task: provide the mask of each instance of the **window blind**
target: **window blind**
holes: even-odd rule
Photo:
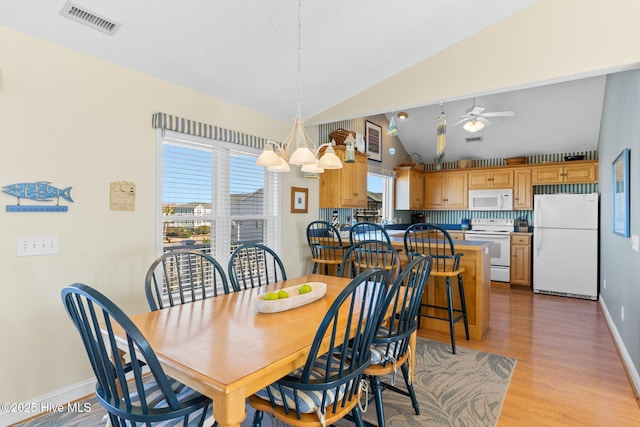
[[[163,130],[159,130],[159,171],[158,175],[160,200],[158,209],[161,214],[161,231],[162,251],[184,248],[195,248],[209,253],[225,267],[231,251],[242,244],[252,242],[265,244],[279,252],[278,186],[277,175],[255,165],[259,151],[252,148],[201,137]]]

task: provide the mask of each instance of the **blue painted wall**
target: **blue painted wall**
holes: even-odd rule
[[[632,235],[640,235],[640,194],[638,187],[640,180],[640,70],[623,72],[607,76],[598,152],[599,159],[600,207],[600,296],[615,325],[614,338],[617,333],[624,346],[621,352],[624,359],[635,367],[635,372],[631,375],[636,384],[636,389],[640,391],[638,375],[640,368],[640,253],[632,250],[630,239],[614,234],[612,230],[612,162],[624,148],[630,148],[630,204],[631,208],[630,229]],[[621,309],[624,305],[624,322],[621,317]],[[608,287],[602,286],[605,279]]]

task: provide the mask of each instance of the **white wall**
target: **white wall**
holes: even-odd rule
[[[2,330],[3,350],[0,354],[0,402],[19,402],[49,394],[92,377],[79,337],[63,309],[59,291],[67,284],[82,282],[100,289],[130,314],[148,310],[143,289],[143,277],[154,256],[156,230],[155,135],[151,122],[153,112],[163,112],[259,136],[281,140],[288,134],[292,125],[147,76],[76,53],[0,27],[0,69],[2,76],[0,91],[0,185],[47,180],[57,187],[72,186],[71,194],[74,200],[67,213],[9,213],[0,205],[0,258],[2,265],[2,297],[0,301],[0,326]],[[303,231],[306,224],[317,216],[317,181],[304,179],[299,173],[289,173],[282,180],[282,236],[281,255],[291,276],[301,275],[305,266],[300,262],[300,254],[308,251]],[[16,257],[17,236],[58,235],[60,244],[59,256]],[[137,187],[135,212],[110,211],[109,206],[109,182],[131,180]],[[310,215],[290,214],[290,186],[310,188]],[[16,204],[15,198],[0,192],[1,205]]]
[[[557,82],[576,77],[597,75],[631,66],[637,67],[640,62],[640,51],[637,47],[640,31],[637,19],[640,14],[640,3],[636,0],[561,0],[538,0],[532,4],[511,16],[399,73],[310,119],[313,122],[329,122],[349,117],[362,116],[417,106],[436,104],[440,101],[467,98],[472,94],[492,93],[546,83]]]

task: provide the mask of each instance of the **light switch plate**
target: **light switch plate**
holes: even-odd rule
[[[633,234],[631,237],[632,249],[637,252],[639,251],[639,240],[638,235]]]
[[[59,240],[58,236],[26,236],[17,238],[17,256],[27,256],[46,255],[57,254],[59,251]]]

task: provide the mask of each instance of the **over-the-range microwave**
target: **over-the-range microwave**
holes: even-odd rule
[[[494,190],[490,189],[488,190],[471,190],[468,192],[469,196],[469,210],[484,211],[508,211],[513,210],[513,189],[496,189]]]

